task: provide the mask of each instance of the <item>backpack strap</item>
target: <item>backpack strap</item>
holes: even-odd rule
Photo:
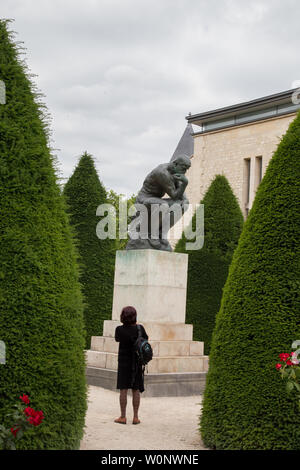
[[[132,350],[132,362],[131,379],[131,387],[133,386],[135,379],[137,371],[137,366],[136,355],[134,350]]]
[[[137,371],[137,368],[136,355],[134,350],[132,350],[132,371],[131,382],[131,386],[134,383]],[[137,326],[138,334],[138,338],[142,337],[142,332],[141,327],[138,323]]]

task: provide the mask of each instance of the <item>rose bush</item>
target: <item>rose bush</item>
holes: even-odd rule
[[[286,380],[286,388],[288,393],[293,392],[299,394],[299,412],[300,410],[300,367],[296,352],[292,352],[290,353],[283,353],[279,354],[280,361],[276,365],[276,369],[281,373],[282,379]]]
[[[29,405],[30,401],[28,395],[24,394],[18,398],[23,402],[15,405],[15,410],[6,416],[12,419],[10,420],[15,424],[7,430],[3,425],[0,425],[0,450],[16,450],[16,445],[15,441],[21,439],[25,431],[29,429],[32,425],[35,426],[39,426],[42,422],[44,418],[43,410],[38,411],[28,406],[24,408],[24,404],[25,405]]]

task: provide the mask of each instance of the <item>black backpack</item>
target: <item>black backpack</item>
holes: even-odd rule
[[[153,351],[151,346],[149,342],[144,338],[143,339],[141,325],[137,325],[138,331],[138,337],[134,344],[134,350],[136,357],[138,363],[143,366],[147,365],[150,360],[152,360],[153,355]]]

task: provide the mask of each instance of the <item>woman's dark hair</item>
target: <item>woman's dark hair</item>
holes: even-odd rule
[[[136,323],[137,315],[137,313],[134,307],[130,306],[127,306],[122,309],[122,310],[120,318],[121,323],[122,323],[127,326],[130,325],[132,325]]]

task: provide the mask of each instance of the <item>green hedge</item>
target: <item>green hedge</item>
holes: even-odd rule
[[[116,241],[108,238],[104,240],[99,239],[96,234],[96,227],[101,218],[95,214],[99,204],[108,203],[106,191],[99,179],[92,156],[86,152],[82,155],[74,172],[66,184],[64,190],[71,222],[77,237],[81,263],[81,273],[80,280],[82,284],[86,304],[84,312],[86,332],[86,348],[90,349],[91,336],[98,336],[102,335],[104,320],[111,319],[112,311],[112,302],[114,279],[114,268],[116,245]]]
[[[45,419],[41,426],[33,429],[17,443],[19,449],[77,449],[82,437],[86,407],[83,308],[75,250],[68,220],[53,166],[54,161],[48,146],[48,129],[41,106],[24,64],[19,58],[18,52],[6,21],[0,21],[0,78],[6,84],[6,104],[0,105],[0,261],[0,339],[6,343],[6,365],[0,365],[0,422],[9,427],[15,425],[5,418],[7,412],[11,412],[21,393],[30,395],[32,407],[44,410]]]
[[[225,176],[217,175],[209,187],[201,202],[204,206],[204,246],[199,250],[193,250],[187,251],[185,245],[187,240],[184,233],[174,251],[188,253],[188,271],[186,317],[186,322],[193,324],[193,339],[199,341],[204,341],[205,354],[209,354],[212,334],[215,323],[215,318],[220,306],[222,292],[228,273],[229,266],[242,229],[243,217],[237,200]],[[196,213],[192,220],[193,231],[196,231]]]
[[[114,206],[116,213],[116,226],[118,230],[120,223],[120,200],[127,209],[127,213],[128,215],[129,210],[134,204],[136,200],[136,195],[132,194],[129,198],[125,197],[124,194],[117,194],[114,190],[110,190],[107,197],[108,202]],[[122,238],[123,234],[117,230],[116,250],[122,250],[126,249],[126,246],[128,242],[128,233],[126,233],[126,237]],[[131,216],[127,215],[127,226],[131,223]]]
[[[299,203],[300,181],[300,115],[298,115],[283,138],[269,165],[257,192],[255,200],[245,225],[231,265],[213,335],[209,369],[204,397],[201,425],[202,439],[207,446],[219,449],[300,449],[300,415],[295,394],[287,395],[284,383],[275,368],[279,353],[291,351],[292,342],[300,338],[299,290],[300,268],[299,262],[300,210]]]

